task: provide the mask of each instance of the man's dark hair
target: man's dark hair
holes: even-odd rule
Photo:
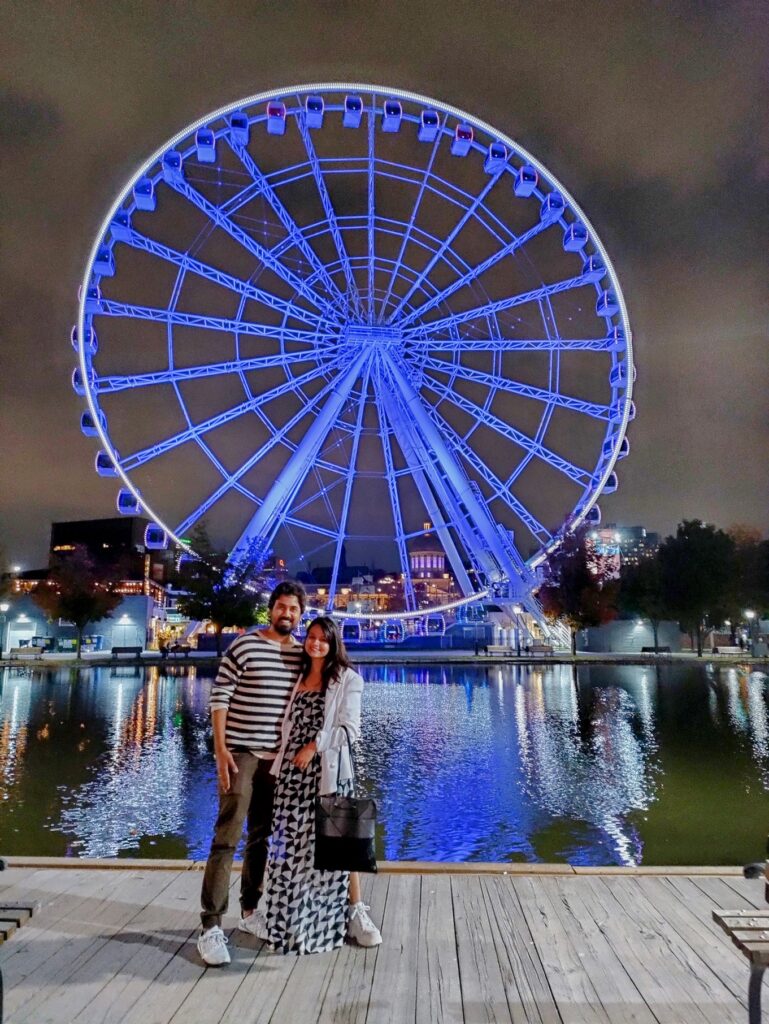
[[[307,600],[306,593],[303,587],[300,583],[293,581],[285,581],[278,584],[273,590],[268,601],[268,607],[271,611],[278,598],[283,597],[292,596],[296,597],[300,605],[300,609],[303,614]]]

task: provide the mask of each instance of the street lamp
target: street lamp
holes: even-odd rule
[[[750,609],[746,609],[743,614],[745,619],[748,621],[748,634],[751,644],[754,643],[757,638],[756,633],[757,618],[755,610]]]
[[[523,610],[522,606],[517,603],[513,605],[512,610],[516,617],[516,649],[517,657],[520,658],[521,652],[520,621],[518,617],[522,614]]]
[[[10,607],[9,603],[3,601],[0,605],[0,657],[5,649],[5,627],[7,619],[7,613]]]

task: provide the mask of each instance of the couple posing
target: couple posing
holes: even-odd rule
[[[377,946],[382,939],[361,900],[359,879],[356,873],[320,871],[314,869],[315,796],[336,792],[351,796],[353,771],[346,733],[353,742],[360,734],[361,676],[352,669],[335,623],[327,616],[316,618],[309,626],[303,647],[292,636],[304,610],[306,597],[300,584],[285,582],[277,586],[269,598],[270,627],[238,637],[224,655],[210,697],[219,797],[218,817],[202,884],[202,929],[196,948],[207,965],[217,966],[231,962],[221,921],[227,907],[233,857],[246,823],[247,837],[242,867],[239,929],[269,942],[281,952],[311,953],[329,951],[342,945],[346,937],[364,946]]]

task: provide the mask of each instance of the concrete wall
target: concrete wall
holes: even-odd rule
[[[577,649],[592,652],[608,652],[639,653],[643,647],[652,647],[654,643],[653,632],[648,620],[617,620],[599,627],[586,629],[577,634]],[[681,651],[682,635],[676,622],[667,621],[660,624],[658,632],[658,642],[660,646],[668,646],[672,652]]]

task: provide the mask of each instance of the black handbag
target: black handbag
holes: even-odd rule
[[[336,794],[316,797],[316,817],[314,866],[318,870],[377,873],[374,844],[377,808],[375,800],[368,798],[359,798],[342,795],[338,793],[341,770],[341,754],[340,750]],[[351,744],[348,731],[344,726],[353,774],[353,786],[355,789],[355,778]]]

